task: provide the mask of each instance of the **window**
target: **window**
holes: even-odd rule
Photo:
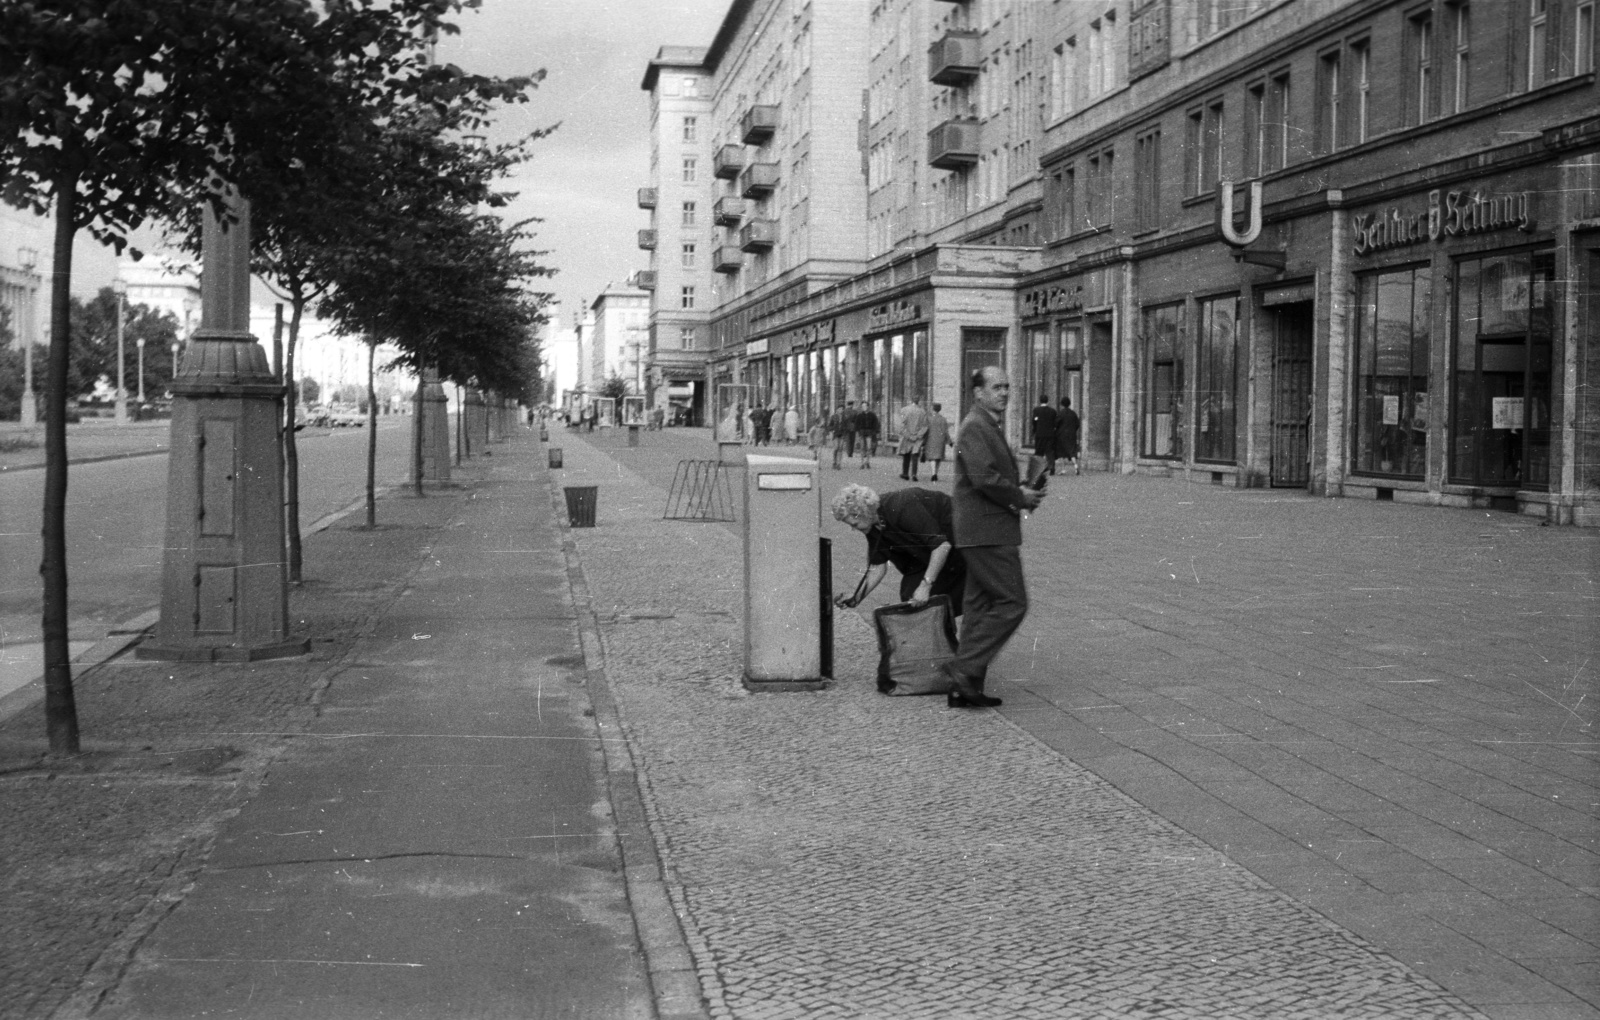
[[[1104,94],[1114,88],[1116,77],[1115,59],[1117,48],[1114,37],[1115,13],[1108,11],[1102,18],[1096,19],[1090,23],[1087,41],[1085,94],[1091,98]]]
[[[682,221],[681,225],[685,227],[691,227],[695,225],[696,221],[696,203],[693,201],[684,201],[682,204]]]
[[[694,268],[695,264],[696,250],[696,244],[691,242],[683,242],[681,249],[681,264],[683,268]]]
[[[693,116],[687,116],[683,117],[682,136],[683,142],[695,142],[697,139],[697,118]]]
[[[697,172],[697,159],[694,157],[684,157],[682,164],[682,181],[685,183],[695,183]]]
[[[1595,71],[1594,46],[1595,24],[1595,3],[1591,0],[1578,4],[1575,10],[1575,18],[1574,45],[1572,63],[1574,74],[1586,74]]]
[[[1236,417],[1239,297],[1233,296],[1203,300],[1197,303],[1198,323],[1196,376],[1195,459],[1220,463],[1234,463],[1236,458]]]
[[[1407,40],[1407,62],[1410,68],[1410,83],[1408,99],[1409,123],[1418,124],[1427,122],[1435,117],[1436,107],[1433,74],[1433,21],[1431,12],[1424,12],[1410,19]]]
[[[1204,107],[1190,112],[1188,116],[1185,156],[1186,162],[1185,176],[1187,193],[1191,196],[1201,195],[1214,191],[1222,170],[1222,156],[1221,139],[1223,132],[1224,103],[1220,100],[1215,100]]]
[[[1553,251],[1545,249],[1461,260],[1456,266],[1456,339],[1452,353],[1454,376],[1449,475],[1452,482],[1543,489],[1548,486],[1550,467],[1551,352],[1556,308]]]
[[[698,79],[693,77],[686,77],[681,80],[682,86],[681,94],[686,97],[698,97]]]
[[[1136,231],[1156,230],[1160,225],[1160,129],[1148,130],[1135,138],[1136,206]]]
[[[680,348],[684,350],[695,350],[697,341],[695,327],[691,326],[680,327]]]
[[[1185,335],[1185,307],[1181,302],[1143,309],[1140,338],[1141,378],[1140,454],[1144,457],[1182,460],[1184,456],[1183,372]]]
[[[1355,472],[1421,478],[1425,475],[1429,400],[1431,277],[1428,266],[1366,274],[1358,278],[1355,332],[1355,392],[1352,418],[1354,468]]]
[[[1051,88],[1050,119],[1054,121],[1072,113],[1075,107],[1075,93],[1078,73],[1076,37],[1056,47],[1053,53],[1051,69]]]
[[[1248,86],[1244,126],[1245,156],[1245,176],[1250,179],[1264,174],[1266,137],[1266,84],[1262,82]]]
[[[691,309],[695,307],[695,287],[691,285],[685,285],[681,289],[680,307],[684,309]]]
[[[1075,170],[1069,167],[1052,172],[1046,181],[1045,211],[1047,239],[1054,240],[1069,236],[1077,230],[1074,205]]]
[[[1319,152],[1329,152],[1337,150],[1341,145],[1342,102],[1343,80],[1342,55],[1337,49],[1322,55],[1319,61],[1317,139]]]
[[[1528,68],[1527,88],[1532,89],[1540,87],[1547,82],[1547,69],[1548,17],[1549,13],[1548,0],[1528,0],[1529,7],[1527,64]]]
[[[1455,79],[1451,84],[1450,114],[1457,114],[1472,105],[1472,6],[1459,2],[1452,10],[1456,19],[1456,60],[1451,68],[1451,76]]]
[[[1113,179],[1114,153],[1110,149],[1089,158],[1087,162],[1089,181],[1085,228],[1096,228],[1109,225],[1113,217]]]
[[[1352,83],[1351,140],[1353,144],[1359,144],[1370,138],[1369,103],[1371,40],[1363,39],[1350,45]]]
[[[1289,73],[1282,72],[1250,88],[1246,116],[1245,135],[1247,176],[1256,177],[1281,169],[1286,165],[1289,139],[1287,118],[1289,89]]]

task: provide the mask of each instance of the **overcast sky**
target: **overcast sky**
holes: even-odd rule
[[[730,0],[486,0],[481,9],[461,17],[462,35],[441,40],[437,57],[475,72],[510,76],[544,68],[548,75],[528,104],[505,111],[490,138],[506,142],[537,128],[561,122],[555,133],[535,144],[533,161],[523,166],[511,187],[520,198],[503,214],[510,220],[537,215],[540,247],[551,250],[545,261],[560,270],[547,284],[558,296],[567,319],[611,281],[620,283],[635,270],[648,267],[648,253],[637,247],[637,231],[648,226],[648,211],[636,207],[636,190],[649,183],[648,94],[639,88],[648,62],[662,45],[710,45]]]
[[[637,247],[637,231],[648,226],[648,212],[636,207],[636,190],[649,182],[648,95],[639,87],[648,62],[662,45],[709,45],[731,0],[483,0],[481,9],[460,16],[461,35],[440,40],[438,59],[474,72],[507,76],[545,69],[548,75],[527,104],[506,110],[490,133],[492,141],[510,141],[540,127],[561,123],[553,134],[535,144],[533,158],[507,187],[520,195],[501,215],[511,220],[540,216],[538,245],[550,252],[544,261],[560,272],[538,286],[556,293],[568,322],[574,311],[591,301],[608,282],[623,282],[634,270],[648,267],[648,253]],[[108,284],[116,272],[116,259],[83,233],[76,247],[73,291],[87,295]],[[271,300],[257,285],[257,300]]]

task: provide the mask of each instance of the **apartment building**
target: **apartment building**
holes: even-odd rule
[[[858,219],[808,219],[810,245],[853,232],[860,266],[790,259],[731,274],[712,297],[707,377],[745,384],[752,398],[824,416],[843,399],[867,400],[893,430],[894,412],[915,394],[964,411],[972,369],[1003,363],[1016,383],[1010,436],[1026,444],[1026,409],[1042,395],[1070,397],[1083,418],[1085,462],[1100,469],[1174,474],[1225,485],[1303,487],[1322,494],[1519,510],[1561,523],[1600,524],[1600,407],[1596,407],[1596,280],[1600,273],[1600,105],[1594,72],[1595,0],[1116,0],[1037,4],[1023,0],[878,0],[853,5],[866,49],[815,48],[806,75],[809,102],[831,88],[861,88],[855,118],[810,122],[810,148],[854,142],[854,190],[862,205]],[[759,25],[816,23],[820,2],[735,2],[703,64],[717,97],[751,61]],[[761,97],[784,110],[794,88]]]

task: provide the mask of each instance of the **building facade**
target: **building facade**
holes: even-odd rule
[[[804,260],[732,275],[711,306],[708,378],[742,382],[759,400],[823,417],[846,398],[873,404],[892,432],[896,409],[919,395],[964,412],[971,371],[1002,363],[1015,382],[1010,437],[1026,444],[1026,410],[1041,397],[1069,397],[1082,416],[1086,467],[1171,474],[1228,485],[1302,487],[1321,494],[1518,510],[1559,523],[1600,524],[1600,447],[1595,328],[1600,257],[1600,105],[1594,70],[1595,0],[1420,0],[1140,0],[1063,4],[973,0],[882,0],[851,6],[867,51],[815,50],[805,94],[861,88],[855,118],[809,122],[810,148],[825,150],[820,133],[854,144],[861,216],[809,222],[812,232],[854,233],[863,262],[822,267]],[[719,96],[757,55],[760,25],[816,23],[825,4],[736,2],[702,65]],[[762,98],[787,111],[796,74],[771,75],[789,88]],[[864,85],[841,65],[860,60]]]

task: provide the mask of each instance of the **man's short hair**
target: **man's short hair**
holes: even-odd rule
[[[942,410],[942,405],[938,402],[934,402],[932,405],[932,409],[937,412]]]

